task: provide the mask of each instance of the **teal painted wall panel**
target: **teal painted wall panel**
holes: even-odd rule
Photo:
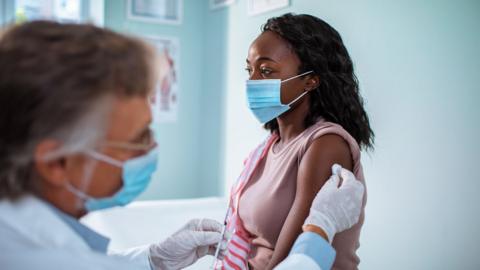
[[[204,17],[206,13],[202,12],[204,5],[202,1],[184,0],[183,21],[182,25],[170,25],[140,22],[127,20],[127,1],[107,0],[105,4],[105,26],[115,30],[141,36],[158,36],[178,38],[180,45],[180,59],[178,105],[177,121],[173,123],[163,123],[157,126],[159,137],[159,144],[161,151],[158,169],[149,187],[140,199],[162,199],[196,197],[201,195],[199,189],[201,185],[200,168],[200,142],[201,118],[199,114],[200,110],[203,79],[203,45]]]

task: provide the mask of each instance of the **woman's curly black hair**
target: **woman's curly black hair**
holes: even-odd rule
[[[262,28],[263,32],[272,31],[288,42],[300,60],[299,74],[311,70],[320,77],[319,86],[310,93],[310,107],[309,112],[304,121],[305,127],[309,127],[318,121],[319,117],[338,124],[351,134],[362,149],[372,149],[374,142],[374,133],[370,126],[369,119],[363,105],[363,100],[359,93],[358,81],[355,75],[352,61],[338,32],[328,24],[319,18],[309,15],[297,15],[288,13],[278,17],[270,18]],[[278,132],[278,122],[274,119],[265,124],[265,128],[273,132]]]

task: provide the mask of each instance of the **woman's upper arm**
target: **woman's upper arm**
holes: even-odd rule
[[[331,175],[331,166],[336,163],[347,169],[352,170],[353,164],[348,144],[343,138],[337,135],[325,135],[314,140],[307,150],[300,163],[297,178],[297,186],[295,200],[279,235],[271,261],[267,269],[272,269],[284,259],[288,254],[294,242],[301,232],[304,221],[308,215],[311,204],[315,196],[326,181]]]

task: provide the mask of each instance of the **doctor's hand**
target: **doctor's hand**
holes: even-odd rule
[[[325,233],[330,243],[331,243],[335,234],[350,228],[358,222],[362,206],[364,191],[364,185],[359,181],[355,177],[351,172],[338,165],[333,165],[332,170],[333,174],[329,180],[323,186],[316,196],[311,206],[310,213],[305,222],[303,227],[304,231],[309,231],[316,232],[325,237]]]
[[[208,219],[194,219],[187,223],[185,226],[161,243],[151,245],[149,249],[150,261],[154,269],[170,270],[173,269],[182,269],[192,264],[202,257],[208,254],[213,255],[215,251],[216,244],[220,242],[221,238],[222,224],[216,221]]]

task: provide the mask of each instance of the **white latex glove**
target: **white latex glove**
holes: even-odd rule
[[[356,179],[354,175],[349,171],[342,168],[336,163],[332,168],[333,175],[323,186],[316,196],[311,206],[310,213],[303,225],[314,225],[323,229],[331,243],[335,234],[350,228],[358,222],[361,211],[364,192],[364,187],[362,183]],[[343,180],[339,188],[340,176]]]
[[[159,244],[152,244],[149,249],[150,262],[154,269],[163,270],[182,269],[192,264],[202,257],[208,254],[213,255],[216,244],[220,242],[221,238],[221,232],[223,225],[215,220],[205,219],[194,219],[189,222],[181,229],[168,238],[163,242]]]

